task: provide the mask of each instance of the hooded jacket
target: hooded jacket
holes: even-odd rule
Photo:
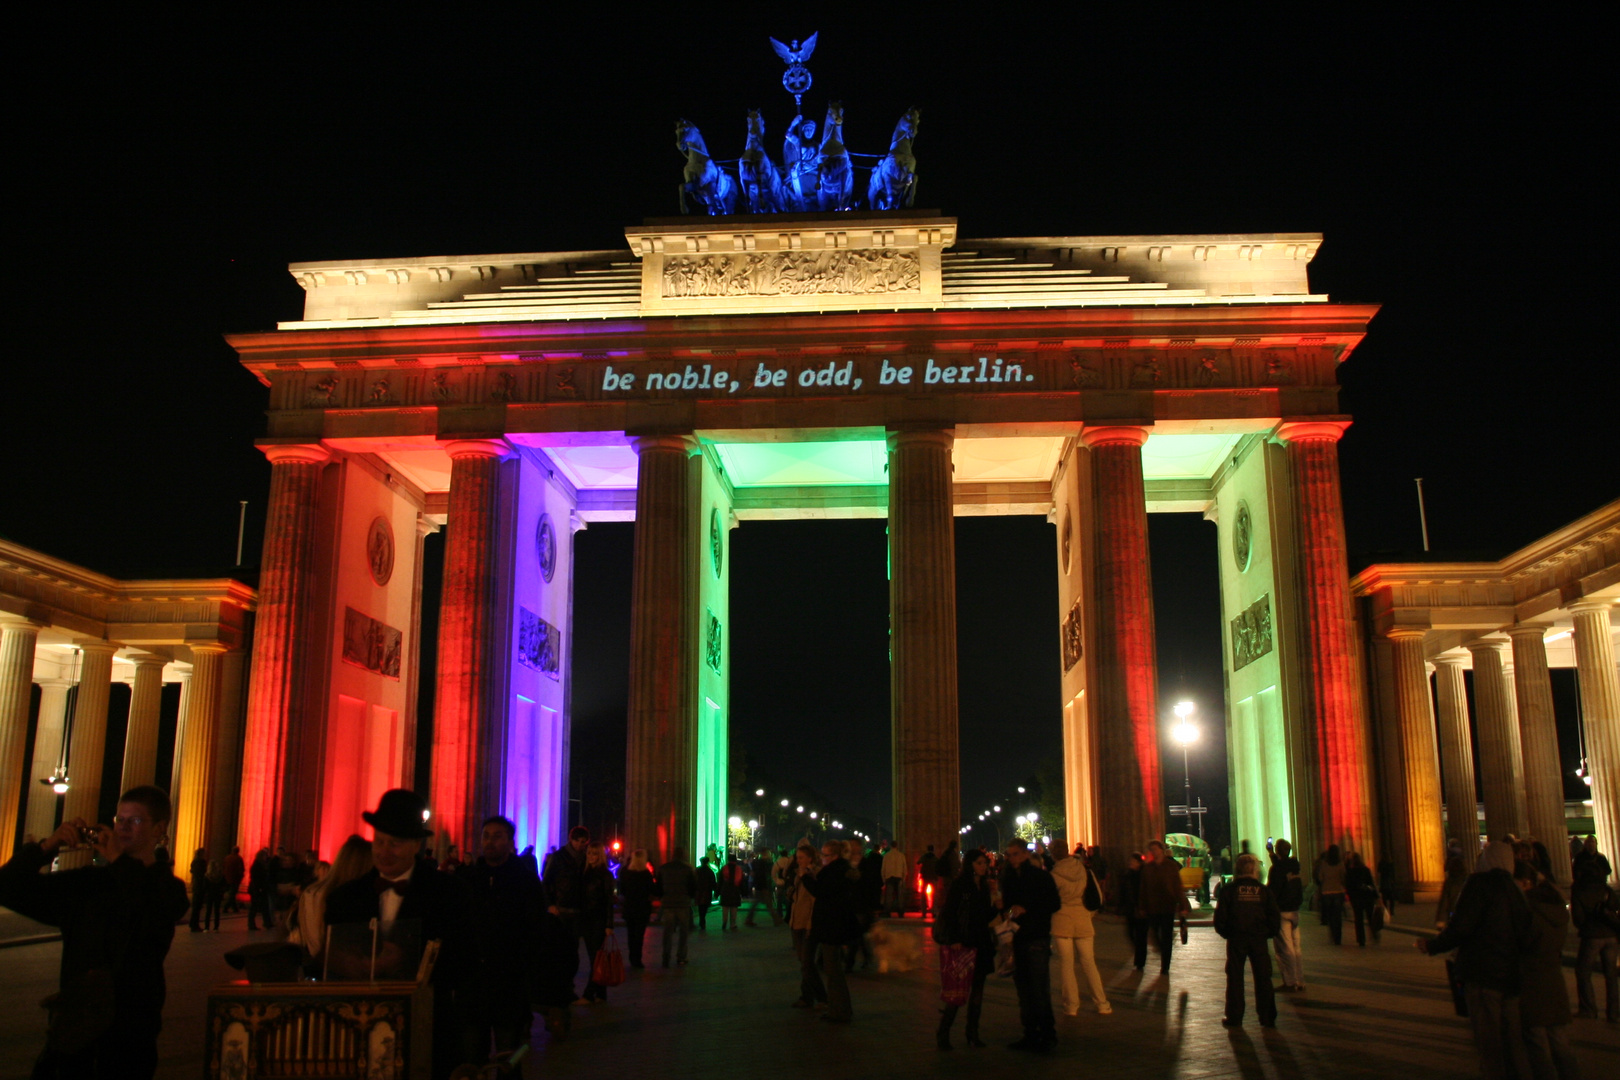
[[[1531,917],[1524,951],[1520,961],[1521,989],[1521,1019],[1525,1027],[1553,1027],[1570,1023],[1572,1019],[1562,964],[1562,952],[1571,917],[1558,890],[1545,881],[1525,894]]]
[[[1080,858],[1070,857],[1058,861],[1051,872],[1062,906],[1051,917],[1051,932],[1053,936],[1084,939],[1094,937],[1093,913],[1085,907],[1083,897],[1089,873]]]
[[[1479,870],[1468,878],[1445,930],[1427,942],[1426,948],[1430,956],[1456,949],[1455,974],[1459,979],[1505,993],[1517,993],[1519,986],[1519,956],[1529,931],[1531,916],[1529,907],[1511,872],[1513,858],[1511,846],[1499,841],[1489,844],[1478,861]]]

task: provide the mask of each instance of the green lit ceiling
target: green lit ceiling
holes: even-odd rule
[[[887,483],[886,468],[887,451],[884,440],[781,443],[716,443],[715,448],[733,485],[738,488],[762,487],[848,485],[883,485]]]

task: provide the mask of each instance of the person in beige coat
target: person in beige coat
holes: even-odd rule
[[[1099,1014],[1107,1015],[1112,1012],[1094,957],[1094,939],[1093,912],[1086,907],[1084,900],[1089,873],[1082,858],[1067,855],[1061,846],[1052,873],[1061,901],[1061,907],[1051,918],[1051,932],[1059,968],[1062,1006],[1066,1015],[1075,1016],[1079,1013],[1080,997],[1076,974],[1076,957],[1086,977],[1092,1000]]]

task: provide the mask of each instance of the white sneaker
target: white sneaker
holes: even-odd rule
[[[1074,1017],[1078,1015],[1078,1008],[1073,1009],[1065,1009],[1064,1011],[1066,1016]]]
[[[1105,1001],[1097,1004],[1097,1011],[1099,1015],[1110,1015],[1113,1011],[1111,1004]]]

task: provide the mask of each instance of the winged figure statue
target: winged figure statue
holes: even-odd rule
[[[786,45],[774,38],[769,39],[773,48],[779,57],[788,65],[801,65],[807,62],[813,53],[816,46],[818,33],[812,33],[802,44],[797,40],[793,41],[791,47]]]

